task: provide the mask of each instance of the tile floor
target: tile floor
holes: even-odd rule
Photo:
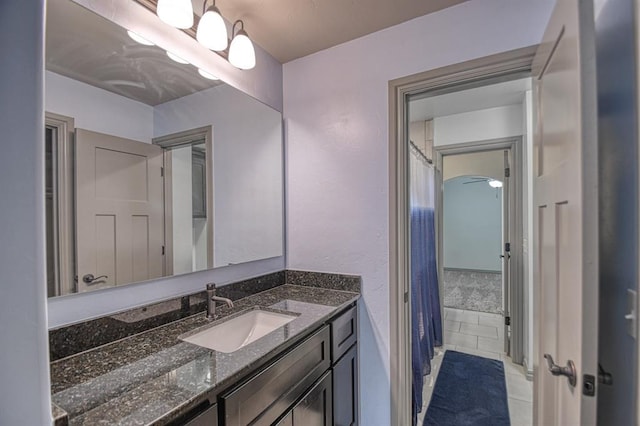
[[[512,426],[532,426],[533,394],[533,383],[526,379],[522,366],[513,364],[503,351],[504,331],[502,316],[498,314],[483,313],[449,308],[445,308],[444,325],[443,323],[445,344],[443,348],[437,348],[435,357],[432,361],[432,373],[426,377],[423,393],[423,409],[418,415],[418,426],[422,426],[423,419],[427,409],[444,354],[449,349],[503,361],[504,365],[510,416]]]

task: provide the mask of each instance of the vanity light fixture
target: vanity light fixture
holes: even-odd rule
[[[219,78],[212,74],[204,70],[200,69],[198,69],[198,73],[203,77],[212,80],[219,80]]]
[[[215,0],[213,0],[212,5],[207,8],[208,0],[205,0],[203,4],[203,14],[199,21],[197,29],[196,38],[199,43],[211,50],[218,51],[224,51],[228,45],[227,32],[226,25],[219,10],[218,9],[215,4]]]
[[[130,38],[139,43],[148,46],[152,46],[155,44],[154,43],[132,31],[128,30],[127,33],[128,34]]]
[[[203,14],[199,19],[196,31],[193,27],[194,19],[191,0],[134,0],[142,5],[155,12],[162,21],[183,30],[205,47],[216,52],[221,56],[226,59],[234,66],[240,69],[247,70],[254,68],[256,64],[255,48],[246,31],[242,20],[236,20],[232,27],[230,45],[227,35],[226,24],[214,0],[211,5],[207,7],[209,0],[203,0]]]
[[[172,60],[181,64],[188,64],[190,63],[179,56],[169,51],[166,51],[168,57],[172,59]]]
[[[182,29],[188,29],[192,27],[194,22],[193,15],[193,9],[191,0],[158,0],[157,7],[157,14],[160,19],[171,26]]]
[[[229,49],[229,55],[228,59],[231,64],[238,68],[246,70],[254,68],[256,63],[255,52],[254,47],[244,28],[243,21],[241,20],[237,20],[232,27],[232,40]],[[240,24],[237,33],[236,30],[236,25]]]

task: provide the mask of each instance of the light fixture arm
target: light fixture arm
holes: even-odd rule
[[[209,2],[209,0],[205,0],[203,3],[203,16],[209,8],[208,9],[207,5]],[[216,3],[215,5],[215,0],[212,0],[211,3],[212,3],[210,7],[216,9],[217,11]]]
[[[236,25],[239,24],[240,28],[238,32],[239,34],[241,31],[244,32],[244,24],[242,20],[239,19],[235,21],[232,27],[232,39],[237,34],[236,31]]]

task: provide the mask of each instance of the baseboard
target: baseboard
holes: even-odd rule
[[[446,271],[470,272],[480,273],[501,274],[503,273],[500,271],[490,270],[470,269],[464,268],[460,268],[444,267],[443,270]]]

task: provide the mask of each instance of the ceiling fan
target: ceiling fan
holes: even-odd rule
[[[471,177],[469,181],[465,182],[462,183],[465,184],[471,184],[475,183],[488,182],[489,186],[493,188],[500,188],[503,186],[503,182],[492,178],[484,177]]]

